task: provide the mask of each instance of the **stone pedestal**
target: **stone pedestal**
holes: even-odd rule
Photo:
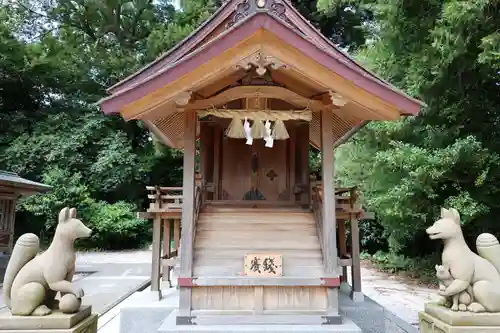
[[[12,316],[9,311],[7,311],[0,313],[0,333],[86,333],[96,333],[98,317],[96,314],[92,314],[90,306],[82,306],[79,312],[74,314],[63,314],[57,311],[47,316],[42,317],[30,316]]]
[[[420,333],[495,333],[500,332],[500,313],[482,313],[460,312],[455,312],[435,304],[426,304],[425,311],[419,313]]]

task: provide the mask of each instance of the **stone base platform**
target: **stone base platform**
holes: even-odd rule
[[[455,312],[435,304],[426,304],[425,311],[419,313],[420,329],[420,333],[495,333],[500,332],[500,313],[482,313],[460,312]]]
[[[159,301],[156,294],[148,290],[141,292],[137,292],[131,296],[120,305],[120,329],[119,333],[158,333],[160,327],[167,329],[169,328],[162,325],[171,312],[178,309],[178,291],[175,287],[169,289],[166,285],[162,287],[162,297]],[[364,295],[364,302],[354,302],[349,295],[350,290],[344,291],[340,290],[339,294],[340,316],[346,321],[351,320],[361,329],[354,332],[375,333],[418,333],[418,328],[414,327],[392,314],[377,303],[368,297]],[[304,331],[307,332],[325,332],[325,329],[339,328],[339,325],[329,325],[321,326],[317,325],[313,328],[318,328],[321,330]],[[290,326],[278,325],[274,325],[269,329],[274,329],[275,332],[285,332]],[[262,325],[256,326],[252,325],[247,332],[252,332],[256,327],[264,329]],[[222,333],[233,327],[225,325]],[[180,330],[189,329],[189,326],[182,326]],[[285,331],[280,331],[281,327],[284,327]],[[261,332],[274,332],[272,330]],[[292,330],[289,332],[298,332]]]
[[[72,314],[64,314],[57,311],[47,316],[42,317],[30,316],[13,316],[8,310],[0,313],[0,333],[73,333],[96,333],[97,329],[98,315],[92,314],[90,306],[82,306],[79,312]]]
[[[362,333],[361,329],[350,320],[346,318],[343,318],[343,323],[338,325],[235,325],[231,325],[231,316],[228,316],[228,323],[225,325],[176,325],[177,310],[171,312],[167,318],[163,323],[158,330],[159,333],[184,333],[193,332],[216,333],[232,333],[253,332],[257,333],[261,332],[272,333],[298,332],[303,333],[320,333],[324,332],[333,333]]]

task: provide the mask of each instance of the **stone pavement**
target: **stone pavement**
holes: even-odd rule
[[[151,256],[151,251],[124,251],[122,252],[82,252],[77,254],[77,270],[80,274],[75,277],[76,282],[82,285],[86,292],[84,303],[92,304],[95,311],[104,315],[99,318],[99,333],[118,333],[119,323],[119,306],[109,309],[136,289],[142,287],[149,279]],[[425,303],[433,299],[435,291],[386,274],[365,266],[361,268],[362,278],[362,285],[364,294],[384,307],[398,317],[407,322],[416,326],[419,311],[423,309]],[[350,306],[344,306],[344,310],[351,315],[355,312],[362,313],[376,306],[369,300],[362,307]],[[0,309],[2,306],[3,298],[0,294]],[[360,317],[367,317],[363,313]],[[369,327],[365,332],[370,332]]]
[[[362,281],[362,290],[364,294],[384,307],[398,317],[417,328],[418,326],[418,312],[423,310],[425,303],[435,300],[437,294],[435,289],[424,287],[410,281],[383,273],[363,265],[361,269]],[[349,281],[350,279],[350,271],[349,273]]]
[[[85,293],[82,303],[92,305],[93,311],[101,316],[136,291],[143,289],[149,285],[150,281],[151,259],[147,257],[147,250],[146,253],[141,255],[137,251],[130,255],[125,253],[118,255],[115,253],[77,253],[76,273],[73,281],[84,289]],[[7,310],[3,301],[3,295],[0,290],[0,311]]]
[[[437,292],[433,289],[424,287],[411,282],[376,270],[365,265],[362,265],[361,272],[363,293],[408,323],[414,325],[418,325],[418,312],[424,309],[424,304],[433,300]],[[83,263],[88,259],[92,262],[125,263],[151,263],[151,251],[124,251],[126,252],[79,253],[78,258],[78,262]],[[349,269],[349,280],[351,278]]]

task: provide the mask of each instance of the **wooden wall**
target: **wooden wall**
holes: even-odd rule
[[[276,140],[272,148],[265,147],[265,142],[261,139],[254,140],[253,145],[246,145],[244,139],[234,139],[225,137],[224,133],[230,121],[226,119],[211,118],[200,122],[200,171],[206,182],[214,184],[213,193],[207,194],[207,199],[214,200],[241,200],[248,199],[251,190],[257,190],[267,201],[290,201],[309,206],[309,166],[308,162],[309,132],[309,124],[292,121],[285,123],[290,136],[289,140]]]
[[[13,235],[14,231],[15,209],[15,199],[0,199],[0,252],[10,252],[12,249]]]

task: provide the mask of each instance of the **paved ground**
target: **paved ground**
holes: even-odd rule
[[[77,273],[73,280],[84,289],[85,293],[83,300],[83,304],[91,304],[94,312],[102,315],[122,300],[138,289],[142,289],[148,285],[150,281],[151,260],[146,256],[151,254],[147,252],[143,253],[139,252],[125,252],[120,254],[114,253],[79,253],[77,257]],[[5,309],[5,305],[3,302],[3,295],[0,290],[0,311]]]
[[[99,313],[103,313],[120,300],[148,281],[150,271],[151,251],[129,251],[127,252],[103,252],[79,253],[77,257],[77,269],[80,274],[75,277],[76,283],[80,284],[86,292],[84,303],[93,305],[94,310]],[[418,311],[422,310],[425,303],[431,300],[434,296],[435,291],[377,271],[371,268],[362,267],[362,280],[363,292],[369,297],[402,319],[411,324],[416,324]],[[99,321],[99,333],[118,333],[119,321],[119,305],[102,316]],[[3,296],[0,300],[0,309],[2,306]]]
[[[418,312],[424,309],[424,304],[433,300],[436,296],[436,290],[424,287],[405,279],[399,278],[383,273],[379,272],[372,268],[362,267],[361,271],[362,277],[362,286],[364,294],[383,306],[394,314],[410,324],[414,325],[418,325]]]

